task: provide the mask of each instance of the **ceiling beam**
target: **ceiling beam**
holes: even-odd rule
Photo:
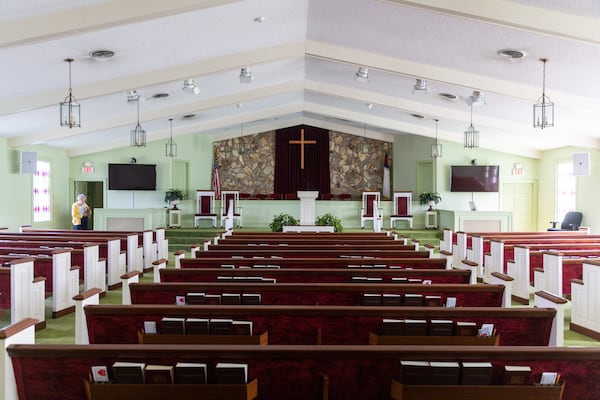
[[[175,105],[158,109],[141,114],[143,120],[147,121],[161,119],[167,119],[177,115],[183,115],[191,113],[197,113],[203,110],[231,105],[233,108],[237,103],[244,102],[248,102],[260,99],[289,93],[295,91],[302,91],[304,86],[302,82],[290,82],[282,84],[245,91],[208,99],[204,99],[184,104]],[[105,118],[100,121],[91,121],[81,128],[68,130],[70,135],[84,135],[104,130],[127,126],[132,123],[131,116],[122,116],[114,118]],[[65,128],[59,127],[55,128],[36,135],[23,135],[9,138],[7,141],[8,147],[15,147],[24,146],[33,143],[43,143],[52,141],[54,139],[63,139],[65,136]]]
[[[200,61],[183,65],[177,65],[162,69],[134,75],[117,78],[106,81],[76,87],[73,91],[80,102],[87,98],[125,92],[129,90],[186,79],[192,76],[196,77],[220,72],[226,70],[238,69],[243,65],[256,65],[296,57],[304,57],[304,42],[296,42],[262,49],[258,51],[254,50]],[[24,97],[12,99],[0,102],[1,115],[7,115],[13,113],[55,105],[64,98],[66,90],[52,91]]]
[[[424,79],[471,90],[475,89],[488,93],[493,93],[534,103],[541,93],[541,86],[526,85],[482,75],[473,74],[462,71],[434,65],[415,62],[394,57],[332,45],[326,43],[311,41],[307,41],[306,48],[307,55],[331,61],[368,67],[372,69],[385,71],[411,77]],[[552,99],[556,104],[573,109],[594,111],[600,109],[600,99],[575,95],[562,91],[552,90]]]
[[[52,14],[10,21],[4,21],[0,26],[0,48],[5,48],[35,43],[67,37],[71,35],[86,33],[146,20],[197,10],[220,6],[240,1],[241,0],[145,0],[117,0],[109,2],[85,7],[79,7]]]
[[[475,20],[552,36],[596,44],[600,44],[600,33],[597,19],[517,3],[512,1],[500,0],[465,0],[461,1],[451,0],[383,0],[387,2],[422,9],[448,15]]]

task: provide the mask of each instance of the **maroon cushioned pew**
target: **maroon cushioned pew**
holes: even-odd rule
[[[420,269],[408,270],[404,269],[374,268],[345,269],[337,268],[285,268],[281,269],[259,268],[185,268],[163,268],[159,270],[160,282],[193,282],[197,281],[210,282],[225,281],[248,282],[259,280],[263,278],[274,278],[278,283],[293,282],[328,282],[337,283],[348,282],[363,283],[369,277],[372,283],[379,279],[383,282],[391,282],[394,277],[397,281],[410,279],[420,281],[429,280],[433,283],[469,283],[470,270]]]
[[[504,286],[500,285],[476,284],[437,284],[425,285],[421,284],[371,283],[362,285],[351,283],[312,283],[308,285],[304,283],[257,283],[181,282],[173,283],[133,283],[129,285],[132,304],[175,304],[176,296],[184,296],[190,292],[202,292],[208,294],[237,293],[258,293],[262,296],[261,304],[335,305],[360,305],[364,303],[364,294],[398,294],[403,296],[408,293],[441,296],[441,304],[445,304],[447,297],[455,297],[457,306],[490,307],[500,307],[503,303]]]
[[[346,344],[367,344],[370,332],[379,334],[383,319],[423,319],[428,321],[438,319],[475,322],[479,328],[484,323],[493,323],[499,338],[499,345],[548,346],[553,321],[557,312],[553,309],[531,308],[446,307],[368,307],[340,306],[240,305],[236,306],[214,305],[137,305],[90,305],[85,307],[89,340],[91,344],[110,343],[138,343],[138,332],[144,331],[144,321],[155,321],[159,327],[162,317],[205,318],[227,318],[237,320],[252,321],[254,334],[267,332],[269,345]]]
[[[349,265],[354,265],[385,266],[389,268],[416,269],[446,269],[446,260],[441,258],[389,257],[391,258],[382,257],[368,258],[351,258],[329,257],[322,258],[316,257],[299,257],[267,259],[263,258],[242,258],[200,257],[198,258],[183,258],[180,260],[181,268],[213,268],[225,266],[233,266],[238,267],[247,266],[252,267],[274,265],[283,268],[349,268]]]
[[[178,362],[205,362],[208,366],[208,384],[215,382],[215,365],[220,362],[235,362],[248,364],[248,380],[256,380],[260,399],[313,400],[330,399],[378,400],[390,398],[392,380],[399,378],[400,360],[452,361],[459,362],[489,361],[492,365],[491,386],[417,386],[418,395],[407,399],[440,398],[484,398],[491,400],[514,398],[565,400],[595,399],[600,391],[600,348],[549,348],[537,346],[367,346],[240,346],[218,345],[46,345],[14,344],[8,346],[7,351],[12,361],[19,399],[80,400],[86,396],[84,380],[88,378],[91,366],[98,365],[110,366],[116,361],[128,361],[164,365],[174,365]],[[104,385],[98,388],[115,398],[117,393],[124,398],[142,398],[139,393],[151,393],[162,390],[162,394],[150,398],[181,397],[186,388],[172,384],[165,387],[143,385]],[[524,386],[502,385],[504,365],[528,365],[531,369],[530,378]],[[561,374],[561,386],[555,387],[533,385],[545,371],[555,371]],[[190,396],[206,389],[206,384],[187,389]]]

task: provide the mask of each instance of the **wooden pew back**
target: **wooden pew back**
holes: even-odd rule
[[[565,384],[563,400],[595,399],[600,390],[600,348],[564,348],[480,346],[260,346],[134,345],[9,345],[7,350],[13,362],[19,399],[79,400],[85,397],[83,381],[89,374],[91,365],[111,365],[116,361],[134,361],[171,366],[180,361],[194,362],[203,361],[209,365],[209,382],[214,382],[214,366],[219,362],[243,362],[249,365],[249,378],[258,378],[258,394],[265,399],[310,400],[323,399],[323,394],[332,399],[348,399],[377,400],[390,398],[391,381],[399,376],[400,360],[463,361],[489,361],[493,364],[492,387],[456,387],[471,398],[481,398],[481,392],[489,400],[512,398],[524,398],[523,391],[529,392],[529,398],[549,399],[542,394],[549,388],[529,386],[523,387],[501,386],[504,365],[529,365],[531,369],[531,382],[538,381],[543,371],[559,371]],[[451,388],[419,387],[420,392],[437,390],[437,398],[443,398]],[[48,376],[59,390],[48,390]]]
[[[455,297],[458,306],[501,307],[505,287],[501,285],[475,284],[433,284],[429,285],[417,284],[383,284],[377,283],[361,285],[349,283],[315,283],[308,285],[303,283],[249,284],[227,283],[175,282],[177,283],[133,283],[129,285],[132,304],[176,304],[176,296],[184,296],[190,292],[203,292],[207,294],[238,293],[260,293],[262,298],[261,304],[335,305],[362,305],[364,300],[362,296],[366,293],[391,294],[398,294],[402,295],[407,293],[440,296],[443,305],[448,297]]]
[[[282,268],[348,268],[349,265],[384,265],[388,267],[399,267],[405,269],[409,268],[416,269],[446,269],[446,260],[439,258],[402,258],[397,257],[383,258],[379,257],[366,259],[360,258],[354,258],[326,257],[322,258],[314,257],[301,257],[269,259],[259,258],[229,259],[210,257],[202,257],[200,258],[184,258],[180,260],[181,264],[181,268],[216,268],[226,265],[232,265],[238,268],[242,266],[253,267],[260,265],[276,265]]]
[[[85,307],[89,340],[91,344],[110,343],[138,343],[137,331],[144,331],[144,321],[155,321],[160,330],[161,317],[203,318],[227,318],[253,322],[253,331],[256,335],[267,331],[269,345],[293,345],[328,344],[332,345],[367,344],[371,332],[379,334],[383,319],[423,319],[428,321],[438,319],[475,322],[479,328],[484,323],[493,323],[500,338],[499,345],[548,346],[553,319],[556,313],[554,309],[530,308],[508,308],[468,307],[447,308],[441,307],[365,307],[343,306],[230,306],[188,305],[184,306],[168,305],[91,305]]]

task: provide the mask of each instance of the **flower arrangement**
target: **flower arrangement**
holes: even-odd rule
[[[429,204],[429,210],[433,210],[433,205],[439,203],[442,199],[439,193],[437,192],[424,192],[419,195],[419,200],[421,205],[425,205]]]
[[[181,190],[177,189],[170,189],[165,192],[164,202],[168,204],[172,203],[174,204],[173,209],[177,209],[176,205],[178,201],[183,200],[184,196]]]
[[[275,216],[269,226],[272,232],[283,232],[283,226],[298,226],[300,221],[289,214],[285,213],[280,214]]]
[[[333,226],[335,232],[341,232],[343,231],[343,227],[340,219],[336,217],[332,214],[331,213],[327,213],[325,214],[317,217],[315,223],[316,225],[321,226]]]

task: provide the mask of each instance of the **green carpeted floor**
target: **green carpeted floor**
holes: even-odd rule
[[[36,343],[45,344],[74,344],[75,332],[75,314],[73,313],[56,319],[47,318],[46,328],[36,332]],[[211,239],[221,230],[205,229],[168,229],[167,234],[169,241],[169,267],[173,266],[173,253],[177,250],[189,250],[190,245],[196,243],[202,243],[204,239]],[[565,329],[564,334],[566,346],[600,346],[600,342],[575,332],[569,331],[570,307],[567,306],[565,318]],[[423,244],[430,243],[437,246],[442,232],[429,230],[413,230],[411,231],[399,231],[399,235],[404,235],[412,239],[417,239]],[[107,291],[106,295],[100,299],[100,304],[121,304],[121,289]],[[6,311],[5,315],[0,315],[0,329],[10,325],[10,313]],[[51,298],[47,298],[46,303],[46,316],[51,315]],[[147,282],[152,282],[152,273],[147,273],[139,280]],[[242,230],[257,231],[257,228],[247,228]],[[523,306],[516,303],[512,306],[519,307]],[[530,303],[533,304],[533,296]]]

